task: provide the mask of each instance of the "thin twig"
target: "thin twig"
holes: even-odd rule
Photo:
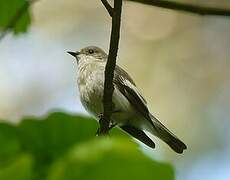
[[[111,5],[109,4],[107,0],[101,0],[101,1],[107,10],[110,16],[112,17],[113,15],[113,9]]]
[[[3,30],[0,36],[0,41],[8,34],[10,29],[14,27],[21,18],[26,12],[30,6],[31,5],[39,0],[31,0],[29,1],[25,1],[24,3],[15,14],[12,18],[13,19],[10,19],[8,23]]]
[[[230,16],[230,9],[218,8],[202,6],[184,3],[175,2],[163,0],[126,0],[145,4],[168,9],[180,11],[187,12],[200,15],[209,15],[226,16]],[[17,23],[27,10],[31,4],[32,4],[38,1],[39,0],[29,0],[31,1],[26,1],[23,5],[16,13],[9,22],[3,30],[0,36],[0,40],[1,40],[6,36],[9,31],[10,28],[14,27],[16,23]],[[113,16],[113,9],[109,3],[105,0],[101,0],[111,17]]]
[[[118,46],[120,37],[120,32],[121,16],[122,4],[122,0],[114,0],[114,6],[112,20],[112,27],[110,39],[110,45],[108,58],[107,63],[105,68],[105,72],[104,91],[103,102],[104,112],[102,117],[100,120],[100,126],[99,135],[109,134],[108,133],[109,131],[110,119],[112,112],[112,96],[114,89],[113,83],[114,71],[116,64],[116,59],[118,50]]]
[[[175,2],[171,1],[163,0],[129,0],[127,1],[131,1],[140,3],[164,8],[174,10],[180,11],[187,12],[200,15],[209,15],[226,16],[230,16],[230,9],[228,9],[209,7],[196,5],[184,3]]]

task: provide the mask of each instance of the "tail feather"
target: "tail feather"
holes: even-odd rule
[[[182,152],[183,154],[183,150],[187,149],[187,146],[169,130],[158,120],[152,115],[150,113],[150,116],[152,120],[154,125],[154,129],[156,132],[152,133],[155,135],[165,142],[166,143],[176,152],[181,154]]]
[[[181,154],[182,152],[183,154],[183,150],[187,149],[186,145],[179,139],[177,137],[173,136],[170,134],[169,134],[165,141],[174,151]]]

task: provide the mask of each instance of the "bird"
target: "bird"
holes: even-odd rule
[[[151,138],[147,135],[146,131],[159,138],[167,144],[177,153],[181,154],[188,147],[181,140],[168,129],[155,117],[152,114],[149,110],[146,101],[130,75],[124,70],[120,66],[116,65],[115,67],[113,80],[114,90],[112,97],[112,107],[111,124],[117,126],[130,135],[151,148],[155,148],[155,144]],[[107,62],[108,56],[101,48],[94,46],[89,46],[76,51],[66,51],[76,59],[77,63],[77,81],[81,102],[85,109],[98,120],[103,111],[103,104],[102,102],[104,90],[104,76],[105,67]]]

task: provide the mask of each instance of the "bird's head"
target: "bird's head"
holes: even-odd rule
[[[83,48],[79,51],[74,52],[70,51],[68,51],[68,53],[76,58],[78,63],[80,63],[82,61],[106,61],[107,57],[107,55],[101,48],[94,46],[90,46]]]

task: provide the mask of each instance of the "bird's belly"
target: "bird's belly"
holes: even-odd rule
[[[83,105],[88,112],[92,114],[96,117],[98,117],[103,111],[102,101],[103,93],[102,95],[102,90],[98,89],[100,88],[96,86],[91,86],[91,88],[86,88],[88,87],[83,88],[83,91],[82,89],[80,94],[81,98],[81,101]]]
[[[81,101],[86,110],[90,113],[98,120],[99,114],[100,116],[102,112],[103,114],[103,105],[102,101],[103,95],[103,84],[98,83],[95,85],[87,86],[91,88],[84,88],[80,91],[81,93]],[[135,112],[126,98],[119,90],[115,88],[113,95],[112,101],[113,103],[113,112],[111,118],[112,122],[116,123],[120,125],[125,124],[136,116]]]

